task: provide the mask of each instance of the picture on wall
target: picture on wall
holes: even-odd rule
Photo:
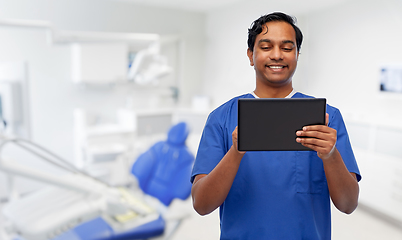
[[[391,92],[402,93],[402,63],[398,64],[390,64],[384,65],[381,67],[380,78],[380,90],[386,92]]]

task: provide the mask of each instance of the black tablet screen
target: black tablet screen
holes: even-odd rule
[[[312,125],[321,125],[325,124],[326,103],[326,99],[318,98],[267,98],[263,99],[238,99],[238,149],[241,151],[287,151],[312,150],[296,142],[296,131],[301,130],[303,126]]]

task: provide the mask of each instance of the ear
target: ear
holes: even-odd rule
[[[250,66],[254,66],[253,57],[253,52],[249,47],[247,50],[247,54],[250,62]]]

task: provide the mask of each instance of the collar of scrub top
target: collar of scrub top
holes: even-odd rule
[[[293,89],[291,93],[284,98],[289,98],[293,97],[293,95],[297,92]],[[255,93],[253,90],[251,93],[255,98],[259,98]]]

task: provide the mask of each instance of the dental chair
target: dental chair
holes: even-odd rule
[[[76,240],[102,240],[100,239],[123,240],[147,239],[151,238],[158,237],[165,240],[170,238],[176,230],[186,215],[169,217],[169,206],[175,198],[183,200],[187,199],[191,192],[190,174],[194,159],[193,155],[188,149],[185,144],[189,131],[187,124],[182,122],[172,126],[168,133],[167,140],[158,142],[152,146],[149,150],[139,156],[132,166],[131,172],[136,178],[140,188],[150,201],[154,200],[153,206],[158,209],[161,214],[159,218],[126,232],[119,234],[114,234],[110,227],[100,217],[94,220],[78,227],[74,230],[82,237]],[[171,224],[166,232],[167,225],[166,217]],[[73,238],[57,238],[53,240],[65,240]]]
[[[158,207],[159,211],[167,218],[171,218],[170,221],[174,223],[169,227],[170,231],[163,239],[168,239],[178,227],[185,216],[179,213],[179,217],[169,217],[169,207],[174,199],[186,200],[190,195],[191,191],[191,182],[189,181],[194,160],[194,156],[188,149],[185,144],[189,131],[187,124],[182,122],[175,125],[169,130],[167,140],[158,142],[151,147],[148,151],[140,155],[132,167],[131,172],[137,179],[141,190],[147,195],[157,199],[160,203]],[[148,232],[147,236],[158,236],[163,231],[161,222],[164,218],[161,218],[152,223],[158,226],[153,229],[149,226],[148,230],[142,230],[142,235]]]
[[[189,129],[186,123],[180,122],[170,128],[167,136],[167,140],[158,142],[152,146],[149,150],[139,156],[132,166],[131,172],[137,180],[139,187],[146,196],[148,200],[153,201],[153,205],[161,215],[156,219],[133,229],[122,233],[114,233],[112,229],[107,222],[100,217],[85,223],[77,227],[71,231],[52,240],[129,240],[154,238],[166,240],[171,238],[186,215],[182,215],[169,217],[169,206],[175,198],[183,200],[187,199],[191,192],[190,174],[194,159],[193,155],[186,146],[185,142],[189,133]],[[167,231],[167,222],[171,223]]]
[[[169,207],[174,199],[179,199],[184,200],[189,197],[191,190],[190,176],[194,158],[193,154],[189,151],[185,144],[189,131],[187,124],[182,122],[172,126],[168,133],[167,140],[158,142],[152,146],[149,150],[139,156],[132,166],[131,172],[138,182],[138,186],[144,196],[140,201],[132,197],[125,189],[121,189],[119,196],[124,197],[124,202],[128,202],[133,206],[137,205],[138,208],[133,207],[135,211],[144,213],[141,222],[137,222],[132,228],[127,228],[131,224],[126,224],[132,216],[133,212],[116,216],[107,215],[99,209],[100,214],[96,217],[79,224],[55,237],[48,237],[42,239],[63,240],[124,240],[147,239],[153,238],[166,240],[171,238],[183,219],[187,216],[187,213],[181,214],[170,214]],[[31,240],[27,238],[15,238],[12,240]],[[144,206],[143,202],[148,203],[150,207]],[[123,229],[121,225],[125,226]]]

